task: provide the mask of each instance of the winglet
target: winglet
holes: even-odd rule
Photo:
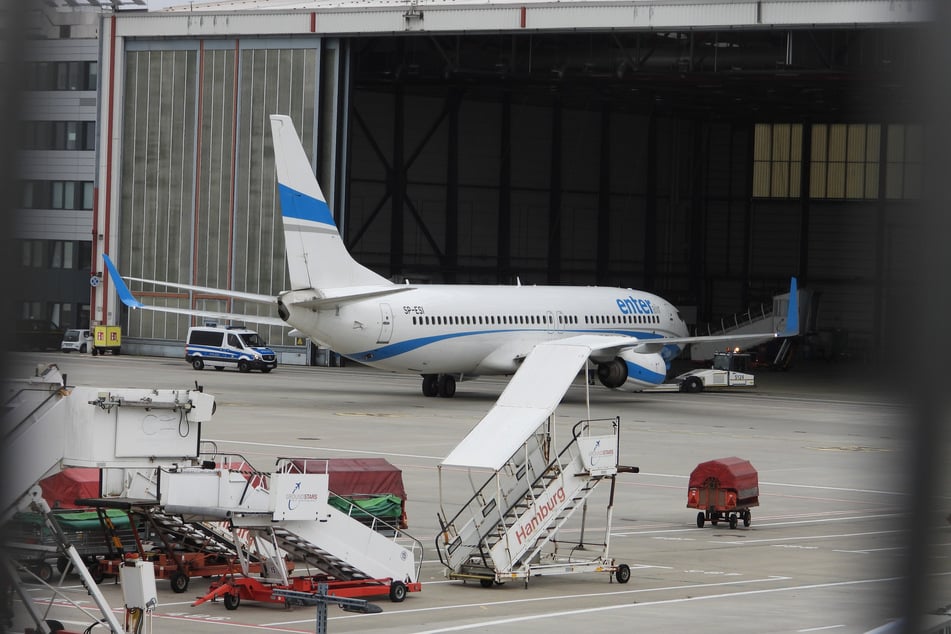
[[[115,285],[117,292],[122,303],[134,309],[145,306],[135,298],[121,277],[116,268],[110,259],[107,254],[103,253],[103,258],[108,271]]]
[[[797,281],[796,277],[791,277],[790,284],[789,299],[783,332],[778,333],[778,337],[789,337],[799,335],[799,318],[798,295]]]

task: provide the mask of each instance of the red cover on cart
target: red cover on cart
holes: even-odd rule
[[[758,497],[758,473],[749,461],[736,457],[728,457],[701,463],[690,473],[689,487],[704,488],[711,479],[716,480],[718,488],[735,490],[740,500]]]
[[[85,508],[76,505],[74,500],[99,497],[100,491],[100,472],[98,468],[67,468],[60,472],[44,479],[39,482],[43,497],[52,509],[70,509]]]
[[[329,476],[328,489],[340,497],[351,498],[370,497],[384,495],[395,495],[403,501],[399,520],[401,528],[407,528],[407,519],[405,505],[407,497],[403,483],[401,470],[382,458],[334,458],[325,460],[319,459],[295,459],[290,462],[301,472],[322,473],[327,472]]]

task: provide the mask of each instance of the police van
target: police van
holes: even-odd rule
[[[186,342],[185,359],[196,370],[201,370],[207,365],[211,365],[217,370],[223,370],[226,365],[235,365],[240,372],[248,372],[253,369],[267,373],[277,366],[276,354],[256,332],[243,327],[231,326],[203,326],[189,328]]]

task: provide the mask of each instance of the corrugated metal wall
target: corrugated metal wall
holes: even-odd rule
[[[307,148],[313,148],[317,99],[319,42],[280,49],[258,41],[253,48],[218,41],[204,50],[198,42],[128,51],[126,63],[121,222],[120,231],[120,268],[131,276],[271,295],[287,287],[286,273],[268,116],[274,112],[292,115]],[[131,288],[141,294],[154,294],[158,305],[201,308],[248,314],[276,315],[275,307],[199,294],[171,292],[167,288],[139,283]],[[184,340],[190,318],[138,311],[128,314],[127,336]],[[286,328],[258,329],[272,343],[285,343]]]

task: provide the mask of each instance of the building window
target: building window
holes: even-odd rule
[[[20,265],[25,268],[56,269],[84,269],[89,270],[92,251],[92,245],[90,241],[25,240],[21,240],[20,245]]]
[[[20,123],[21,139],[20,148],[26,150],[94,150],[96,142],[96,121],[26,121]]]
[[[754,132],[753,196],[761,198],[798,198],[800,193],[802,148],[802,124],[756,124]]]
[[[93,206],[93,199],[94,185],[92,181],[22,181],[21,186],[21,206],[25,209],[54,209],[77,210],[91,210]]]
[[[98,72],[98,63],[94,61],[59,61],[55,62],[38,62],[26,64],[24,89],[34,91],[93,91],[97,90]]]
[[[887,126],[886,151],[885,197],[889,199],[916,199],[920,197],[921,191],[922,165],[922,127],[917,125],[904,125],[897,124]]]
[[[874,124],[817,124],[812,126],[811,147],[810,196],[814,199],[878,199],[879,177],[879,163],[881,136],[881,126]]]

